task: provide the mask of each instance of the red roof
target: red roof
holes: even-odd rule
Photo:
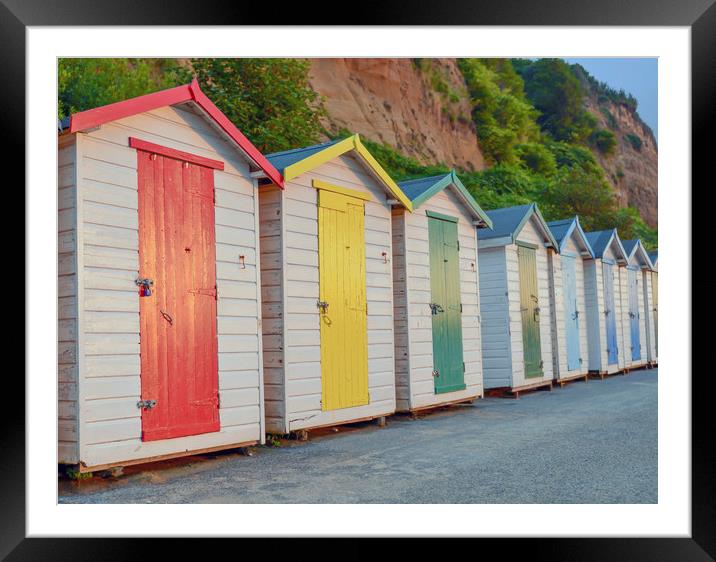
[[[201,90],[195,78],[190,84],[184,85],[107,105],[71,115],[70,120],[70,132],[76,132],[92,128],[108,122],[120,119],[162,107],[187,102],[193,102],[201,108],[207,116],[214,120],[223,131],[236,142],[249,160],[253,162],[277,185],[283,189],[284,185],[282,176],[276,169],[264,156],[214,104]]]

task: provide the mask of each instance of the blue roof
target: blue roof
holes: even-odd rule
[[[345,139],[339,139],[331,141],[301,148],[278,152],[266,155],[266,157],[273,166],[282,173],[289,166],[313,155],[336,143],[340,142]]]
[[[606,250],[609,242],[614,232],[613,228],[608,230],[605,230],[585,233],[588,241],[590,244],[596,258],[601,258]]]
[[[449,171],[448,173],[433,176],[398,182],[398,184],[408,198],[413,202],[423,194],[428,191],[439,181],[451,175]]]
[[[654,265],[657,263],[658,259],[658,251],[659,250],[648,253],[650,259]]]
[[[565,219],[556,221],[552,221],[547,223],[555,238],[561,246],[562,241],[570,232],[572,223],[574,222],[575,218]]]
[[[629,240],[622,240],[622,244],[628,256],[631,256],[638,242],[638,239],[631,239]]]
[[[594,257],[594,253],[584,231],[581,226],[578,216],[575,215],[574,217],[550,222],[547,224],[558,244],[561,253],[567,241],[570,236],[577,233],[580,243],[584,247],[591,257]]]
[[[506,236],[512,236],[515,231],[523,220],[525,216],[532,208],[532,204],[528,204],[520,206],[504,208],[488,211],[486,215],[491,219],[493,226],[492,230],[480,230],[477,236],[481,239],[499,238]]]

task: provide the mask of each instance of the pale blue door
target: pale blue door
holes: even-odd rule
[[[605,262],[603,266],[604,302],[604,311],[606,327],[606,341],[608,357],[608,364],[616,364],[618,354],[616,324],[616,318],[614,302],[614,286],[613,265]]]
[[[579,319],[579,312],[577,306],[576,275],[575,270],[576,258],[567,254],[562,254],[562,270],[566,333],[567,361],[567,366],[569,371],[580,369]]]
[[[628,268],[629,302],[629,313],[630,323],[631,343],[632,361],[636,361],[641,359],[641,352],[639,322],[637,283],[637,271],[632,269]]]

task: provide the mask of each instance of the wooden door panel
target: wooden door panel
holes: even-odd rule
[[[364,203],[361,199],[325,190],[319,190],[318,226],[319,246],[319,306],[320,322],[322,389],[322,410],[332,410],[369,404],[367,345],[367,306],[365,256]]]
[[[143,401],[156,401],[152,407],[142,409],[142,440],[149,441],[219,431],[218,396],[218,359],[217,354],[215,238],[213,169],[138,149],[139,245],[140,277],[154,280],[149,297],[140,287],[141,397]]]
[[[536,249],[518,244],[518,262],[520,286],[520,299],[522,323],[525,372],[525,378],[539,377],[543,376],[539,316],[539,304],[536,263]]]

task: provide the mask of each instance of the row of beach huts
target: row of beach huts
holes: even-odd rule
[[[355,135],[345,139],[263,156],[194,83],[74,114],[60,124],[58,139],[58,461],[84,472],[265,442],[265,434],[285,434],[419,410],[474,400],[496,390],[511,394],[593,375],[599,376],[657,364],[657,256],[647,253],[639,240],[621,240],[616,230],[584,232],[576,216],[547,224],[535,204],[484,212],[454,173],[395,183]]]

